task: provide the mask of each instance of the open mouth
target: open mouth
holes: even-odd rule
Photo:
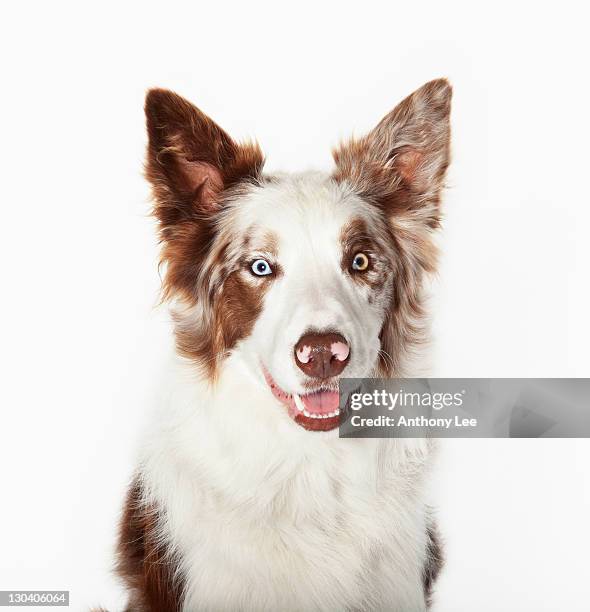
[[[329,431],[338,427],[340,423],[339,394],[338,390],[330,389],[321,389],[305,394],[289,394],[280,388],[267,370],[263,368],[265,379],[273,394],[287,409],[289,414],[297,424],[310,431]]]

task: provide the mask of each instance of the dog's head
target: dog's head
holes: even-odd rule
[[[343,144],[334,152],[335,169],[332,175],[313,173],[294,175],[265,175],[262,171],[264,159],[257,144],[238,144],[200,110],[170,91],[151,90],[146,101],[148,136],[147,176],[152,185],[163,247],[162,259],[166,267],[164,295],[174,300],[178,351],[193,360],[212,381],[229,354],[237,353],[259,373],[296,422],[310,430],[330,430],[338,425],[337,385],[339,376],[401,375],[407,354],[423,339],[421,291],[424,273],[434,271],[437,253],[431,237],[440,220],[439,199],[449,158],[449,120],[451,88],[445,80],[431,81],[403,101],[366,136]]]

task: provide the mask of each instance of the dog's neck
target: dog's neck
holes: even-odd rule
[[[233,503],[244,503],[252,508],[252,518],[258,520],[267,510],[268,499],[253,498],[252,492],[262,485],[269,496],[280,496],[310,475],[321,465],[327,474],[339,472],[339,465],[377,465],[377,455],[384,444],[392,444],[395,450],[390,456],[391,462],[403,461],[409,441],[339,439],[337,430],[329,432],[309,432],[296,425],[288,416],[262,380],[255,376],[248,362],[238,354],[228,359],[221,370],[219,379],[213,384],[200,376],[194,364],[178,357],[172,364],[171,379],[161,397],[144,449],[142,463],[151,475],[150,486],[157,488],[156,497],[168,497],[173,487],[177,496],[179,479],[186,478],[188,483],[198,482],[201,489],[213,491],[221,485],[224,491],[231,491]],[[419,441],[411,447],[419,454],[426,450],[425,441]]]

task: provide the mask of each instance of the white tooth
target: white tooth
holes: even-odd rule
[[[315,414],[312,414],[311,417],[315,419],[319,418],[319,415]]]
[[[297,408],[300,412],[304,411],[304,405],[299,395],[297,394],[293,394],[294,401]]]
[[[327,419],[325,418],[329,418],[329,414],[325,414],[321,416],[323,417],[321,418]]]
[[[309,417],[311,416],[309,412],[308,411],[304,409],[304,411],[303,409],[304,416]]]
[[[336,416],[340,414],[340,410],[338,409],[336,409],[335,414],[334,412],[335,416]]]

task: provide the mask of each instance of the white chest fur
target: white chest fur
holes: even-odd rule
[[[147,435],[140,467],[145,494],[162,510],[161,536],[178,557],[185,587],[185,611],[208,610],[381,610],[409,612],[425,610],[422,577],[425,560],[427,513],[424,497],[424,481],[431,448],[425,440],[339,440],[337,432],[321,433],[304,431],[282,412],[282,406],[237,362],[230,360],[215,390],[207,389],[186,365],[178,365],[159,405],[157,415]]]

